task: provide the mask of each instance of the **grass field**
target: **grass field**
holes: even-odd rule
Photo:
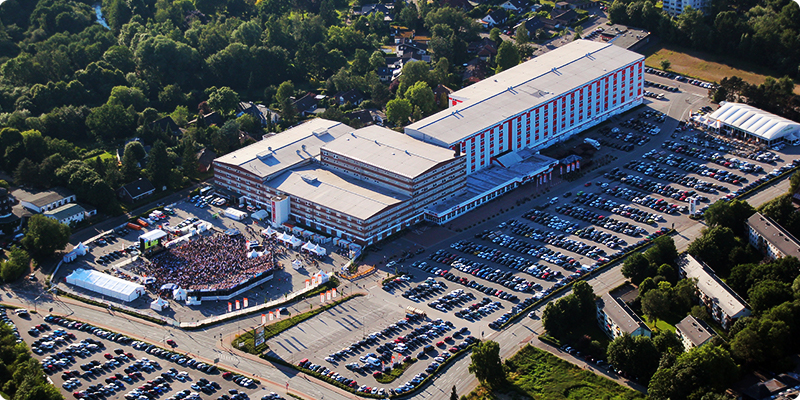
[[[737,76],[752,84],[762,84],[768,76],[779,78],[774,72],[762,67],[728,57],[701,52],[670,45],[662,46],[654,46],[645,51],[645,63],[647,67],[661,69],[660,62],[665,59],[669,60],[671,64],[670,70],[700,80],[719,83],[725,77]],[[796,86],[795,93],[800,95],[800,87]]]
[[[523,393],[528,397],[538,400],[587,399],[624,400],[645,399],[644,395],[620,385],[615,382],[597,375],[592,372],[584,370],[549,353],[531,346],[527,345],[506,362],[512,366],[512,371],[508,373],[508,379],[511,387],[503,391],[511,395],[500,395],[490,392],[484,387],[479,387],[467,396],[468,400],[509,398],[517,398]]]
[[[648,319],[646,321],[646,325],[652,330],[662,330],[660,331],[668,330],[674,333],[676,330],[675,326],[672,325],[665,321],[661,320],[660,319],[655,321],[655,323],[654,323]]]

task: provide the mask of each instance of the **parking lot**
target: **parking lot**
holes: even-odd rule
[[[239,400],[248,398],[255,393],[266,399],[279,397],[260,390],[255,382],[242,376],[218,370],[216,366],[203,363],[180,351],[180,343],[174,343],[174,348],[167,350],[89,325],[56,317],[29,314],[25,317],[14,315],[10,318],[19,328],[26,343],[32,348],[35,358],[41,362],[45,371],[56,387],[62,388],[68,398],[146,400],[160,399],[164,400],[197,399]]]

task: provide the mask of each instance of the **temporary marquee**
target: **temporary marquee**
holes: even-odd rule
[[[169,303],[165,300],[160,298],[156,298],[158,299],[152,301],[150,304],[150,308],[156,311],[161,311],[165,308],[169,308]]]
[[[309,241],[310,242],[308,242],[302,246],[302,249],[320,256],[324,256],[327,252],[326,249]]]
[[[186,300],[187,296],[187,292],[186,289],[180,288],[176,288],[178,289],[173,290],[172,295],[173,293],[173,298],[177,301],[179,301]]]
[[[302,267],[302,262],[298,259],[296,259],[292,261],[292,265],[295,270],[300,270]]]
[[[128,281],[103,273],[93,270],[77,269],[65,278],[67,283],[117,299],[127,302],[133,301],[141,295],[145,293],[145,286]]]
[[[242,220],[247,217],[247,213],[236,209],[230,207],[224,210],[224,212],[225,216],[238,221]]]
[[[261,231],[261,235],[264,236],[273,236],[279,233],[278,231],[270,227],[267,227],[267,228]]]
[[[259,210],[251,214],[251,218],[255,219],[260,221],[266,219],[268,216],[268,212],[265,210]]]

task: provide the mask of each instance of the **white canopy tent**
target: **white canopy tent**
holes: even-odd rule
[[[302,246],[302,249],[315,254],[319,256],[323,256],[327,253],[326,249],[309,241]]]
[[[800,135],[800,123],[788,119],[762,110],[746,104],[728,102],[726,103],[721,103],[721,107],[708,116],[708,125],[715,124],[721,124],[730,127],[767,142],[783,139],[791,140]]]
[[[264,254],[255,250],[253,250],[247,254],[247,256],[249,259],[254,258],[256,258]]]
[[[161,311],[165,308],[169,308],[169,303],[165,300],[160,298],[156,298],[158,299],[152,301],[150,304],[150,308],[156,311]]]
[[[302,262],[298,259],[296,259],[292,261],[292,267],[296,270],[300,270],[302,267]]]
[[[117,299],[127,302],[133,301],[141,295],[145,293],[145,286],[121,279],[107,274],[92,270],[77,269],[65,278],[67,283]]]
[[[178,301],[186,300],[187,296],[187,292],[186,289],[180,288],[176,288],[178,289],[174,289],[172,293],[175,300]]]
[[[266,219],[268,216],[268,212],[265,210],[259,210],[251,214],[251,218],[255,220],[259,220],[260,221]]]
[[[270,227],[267,227],[267,228],[261,231],[261,235],[264,236],[273,236],[279,233],[278,231]]]

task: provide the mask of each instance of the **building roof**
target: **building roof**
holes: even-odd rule
[[[529,7],[530,3],[526,0],[507,0],[506,3],[510,3],[509,4],[517,9],[524,9]]]
[[[196,153],[198,160],[198,164],[201,166],[206,167],[210,166],[216,157],[216,153],[212,150],[208,148],[204,148]]]
[[[354,105],[364,100],[364,94],[360,90],[356,89],[350,89],[352,90],[338,92],[334,96],[337,102],[339,102],[343,104],[349,102]]]
[[[772,140],[779,139],[787,135],[800,137],[800,123],[788,119],[759,109],[745,104],[728,102],[724,104],[708,117],[712,120],[717,120],[726,125],[732,126],[751,134],[762,138],[766,140]]]
[[[502,8],[499,8],[495,10],[490,12],[489,12],[485,18],[491,18],[494,22],[499,23],[503,21],[507,18],[508,15],[506,9]]]
[[[612,296],[608,293],[605,293],[598,301],[598,305],[603,311],[619,328],[622,332],[630,334],[640,328],[649,329],[639,316],[634,313],[628,306],[626,303]]]
[[[740,315],[749,313],[748,304],[723,282],[716,275],[712,270],[687,253],[683,257],[680,262],[680,267],[688,278],[696,278],[698,290],[712,299],[723,312],[730,317],[735,317]]]
[[[170,116],[166,116],[157,120],[156,120],[151,123],[151,127],[157,128],[161,131],[173,133],[179,132],[179,127]]]
[[[139,178],[139,179],[124,186],[121,188],[129,194],[132,199],[135,199],[149,192],[155,191],[155,188],[151,182],[147,179],[143,178]]]
[[[352,127],[341,123],[320,118],[315,118],[306,122],[216,159],[215,162],[239,167],[260,178],[267,179],[291,167],[318,157],[320,147],[349,132],[354,131]]]
[[[70,203],[46,212],[43,215],[54,218],[59,221],[66,219],[79,214],[85,213],[86,210],[81,206],[75,203]]]
[[[15,198],[22,202],[30,203],[38,207],[42,207],[75,195],[67,189],[59,187],[55,187],[46,191],[32,192],[22,189],[15,190],[12,194]]]
[[[587,82],[601,77],[613,70],[642,59],[642,55],[608,44],[583,40],[576,40],[555,50],[546,53],[494,76],[455,92],[452,96],[464,102],[439,112],[406,127],[406,132],[416,131],[428,138],[449,145],[454,144],[475,133],[486,129],[499,121],[509,118],[537,105],[545,103],[568,91],[579,87]]]
[[[335,211],[363,220],[367,220],[387,208],[408,200],[408,197],[367,182],[337,174],[327,169],[311,166],[307,166],[287,171],[267,183],[271,187],[295,197],[303,199],[323,206]]]
[[[380,126],[373,125],[356,130],[325,145],[322,149],[341,154],[359,161],[369,166],[373,166],[413,179],[439,164],[454,159],[454,151],[426,143],[405,135]]]
[[[716,335],[712,328],[705,322],[697,319],[693,315],[688,315],[675,326],[679,332],[697,347],[707,342],[711,338]]]
[[[299,99],[294,102],[293,105],[296,109],[298,113],[306,112],[313,107],[317,105],[318,101],[316,98],[316,94],[312,93],[313,92],[309,92]]]
[[[800,259],[800,242],[780,225],[768,217],[757,212],[746,220],[747,225],[779,250],[786,256],[793,256]]]
[[[117,298],[128,300],[136,293],[144,293],[145,286],[94,270],[76,269],[71,274],[66,277],[68,283],[99,292]]]

